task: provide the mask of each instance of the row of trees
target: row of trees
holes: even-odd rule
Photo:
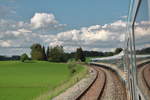
[[[120,48],[118,48],[114,51],[116,52],[106,52],[90,51],[83,51],[81,47],[76,49],[76,52],[66,53],[64,51],[63,46],[47,47],[46,51],[45,48],[46,47],[39,45],[41,44],[34,44],[30,47],[31,49],[31,59],[34,60],[41,60],[45,61],[58,62],[66,62],[71,58],[75,58],[76,61],[80,60],[80,61],[84,62],[86,59],[86,57],[96,57],[111,56],[115,54],[119,53],[123,50]],[[30,59],[27,55],[28,54],[24,54],[21,56],[21,60],[24,61]]]
[[[36,60],[42,60],[46,61],[47,59],[47,61],[58,62],[67,62],[68,60],[69,59],[73,57],[68,53],[65,53],[63,47],[63,46],[48,47],[47,50],[48,51],[46,51],[44,46],[42,46],[39,44],[33,44],[31,47],[31,59]],[[82,48],[77,48],[77,50],[73,58],[75,58],[77,60],[85,61],[85,57],[83,53]],[[25,59],[25,54],[24,57]]]
[[[0,61],[4,61],[13,60],[20,60],[20,56],[16,55],[11,56],[11,57],[0,55]]]
[[[56,46],[54,47],[49,48],[48,46],[47,53],[47,59],[48,61],[57,62],[65,62],[69,59],[66,53],[64,52],[63,47],[64,46]]]
[[[49,48],[48,46],[47,50],[48,51],[46,51],[44,46],[42,46],[39,44],[33,44],[31,47],[31,58],[34,60],[42,60],[46,61],[47,59],[47,61],[60,62],[66,62],[67,60],[67,58],[64,51],[62,46],[57,46]]]
[[[93,51],[83,51],[83,54],[87,57],[103,57],[112,56],[117,54],[121,52],[122,50],[122,48],[115,48],[117,49],[113,52],[107,52]]]
[[[136,54],[150,54],[150,47],[146,47],[148,48],[144,48],[140,50],[136,50]]]
[[[113,52],[107,52],[91,51],[83,51],[81,47],[79,48],[74,52],[69,53],[65,53],[63,49],[63,46],[61,46],[49,47],[45,49],[45,47],[40,45],[41,44],[33,44],[31,47],[31,58],[29,58],[27,54],[23,54],[21,57],[17,55],[15,55],[10,57],[4,56],[0,56],[0,60],[2,61],[3,60],[19,60],[21,58],[22,61],[33,59],[34,60],[42,60],[46,61],[61,62],[65,62],[69,60],[67,59],[74,58],[75,58],[75,60],[85,61],[85,57],[99,57],[112,56],[121,52],[122,50],[122,48],[115,48],[117,49]],[[136,54],[150,54],[150,47],[146,48],[144,48],[140,50],[138,50],[137,49]]]

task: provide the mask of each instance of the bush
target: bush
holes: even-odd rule
[[[71,75],[73,75],[77,70],[77,64],[74,62],[69,62],[68,64],[68,68]]]
[[[29,60],[29,58],[27,54],[25,53],[21,55],[21,61],[24,62],[25,60]]]

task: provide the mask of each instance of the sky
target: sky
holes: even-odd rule
[[[66,52],[70,52],[75,51],[76,48],[81,46],[85,50],[107,51],[114,50],[114,48],[121,47],[123,46],[126,26],[126,22],[128,14],[130,0],[0,0],[0,55],[14,55],[21,54],[25,52],[29,54],[30,50],[29,47],[34,43],[39,43],[47,47],[48,46],[63,45]],[[143,26],[149,25],[148,21],[142,21],[137,23],[137,29],[139,29],[137,39],[141,39],[139,37],[147,35],[148,30],[144,30]]]

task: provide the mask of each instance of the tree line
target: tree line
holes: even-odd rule
[[[71,58],[75,58],[75,60],[85,61],[85,57],[83,53],[82,48],[77,48],[77,50],[73,55],[70,53],[65,53],[63,47],[64,46],[58,46],[58,45],[54,47],[47,47],[47,49],[44,48],[46,47],[39,45],[41,44],[34,44],[30,47],[31,51],[31,59],[34,60],[48,61],[53,62],[66,62]],[[24,61],[29,59],[28,55],[25,53],[21,55],[21,61],[25,62]]]
[[[91,51],[83,51],[81,47],[77,48],[75,52],[68,53],[64,52],[64,50],[63,46],[61,46],[49,47],[49,46],[46,48],[40,44],[36,43],[37,44],[34,44],[30,47],[31,51],[31,57],[27,57],[29,56],[25,53],[20,56],[11,56],[13,57],[0,56],[0,60],[20,60],[20,58],[23,63],[26,60],[39,60],[43,61],[58,62],[66,62],[70,59],[75,59],[76,61],[80,61],[84,62],[86,59],[86,57],[98,57],[113,56],[113,55],[118,53],[122,51],[122,48],[116,48],[115,52],[107,52]]]
[[[148,48],[144,48],[140,50],[136,50],[136,54],[150,54],[150,47],[146,47]]]
[[[75,52],[67,53],[64,52],[63,46],[58,46],[58,45],[54,47],[50,47],[48,46],[45,50],[45,47],[40,45],[41,44],[34,44],[30,47],[31,51],[31,59],[34,60],[40,60],[54,62],[67,62],[68,60],[73,58],[74,59],[77,61],[82,61],[83,63],[86,59],[86,57],[97,57],[112,56],[115,54],[120,53],[122,50],[122,48],[118,48],[114,51],[116,52],[106,52],[90,51],[83,51],[81,47],[77,48]],[[30,58],[26,55],[28,54],[23,54],[21,57],[22,61],[27,60],[25,59],[29,59]]]
[[[83,48],[77,48],[75,52],[68,53],[64,52],[63,46],[47,47],[46,49],[45,47],[40,45],[41,44],[34,44],[30,47],[31,51],[31,57],[27,57],[29,56],[25,53],[20,56],[18,55],[14,55],[10,57],[5,56],[1,55],[0,56],[0,61],[13,60],[18,60],[22,59],[23,62],[25,59],[32,60],[30,59],[37,60],[49,61],[58,62],[67,62],[68,60],[74,58],[72,59],[78,60],[85,61],[85,58],[88,57],[101,57],[112,56],[121,52],[122,50],[122,48],[116,48],[114,52],[109,52],[93,51],[85,51],[81,49]],[[140,50],[136,50],[136,54],[150,54],[150,47],[146,48],[144,48]]]
[[[0,61],[15,60],[20,60],[20,56],[18,55],[14,55],[10,57],[5,56],[1,55],[0,56]]]

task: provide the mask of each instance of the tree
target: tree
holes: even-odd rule
[[[76,56],[75,57],[76,61],[79,60],[83,62],[85,61],[85,57],[81,47],[79,48],[77,48],[76,52]]]
[[[42,52],[43,60],[47,60],[47,57],[45,51],[45,47],[43,45]]]
[[[47,59],[48,61],[49,55],[49,47],[48,45],[46,53]]]
[[[108,57],[106,56],[113,56],[115,54],[112,52],[105,52],[104,55],[104,56]]]
[[[116,48],[115,53],[116,54],[118,54],[124,49],[120,48]]]
[[[54,46],[56,47],[51,47],[49,50],[48,57],[48,61],[57,62],[66,62],[68,60],[66,55],[65,54],[62,46]]]
[[[150,47],[146,47],[148,48],[144,48],[140,50],[136,50],[136,54],[150,54]]]
[[[68,68],[71,75],[73,75],[77,70],[77,64],[74,62],[69,62],[68,64]]]
[[[29,60],[29,58],[27,54],[25,53],[21,55],[21,61],[24,62],[25,60]]]
[[[34,60],[44,60],[44,57],[42,48],[40,44],[33,44],[31,47],[31,58]]]

